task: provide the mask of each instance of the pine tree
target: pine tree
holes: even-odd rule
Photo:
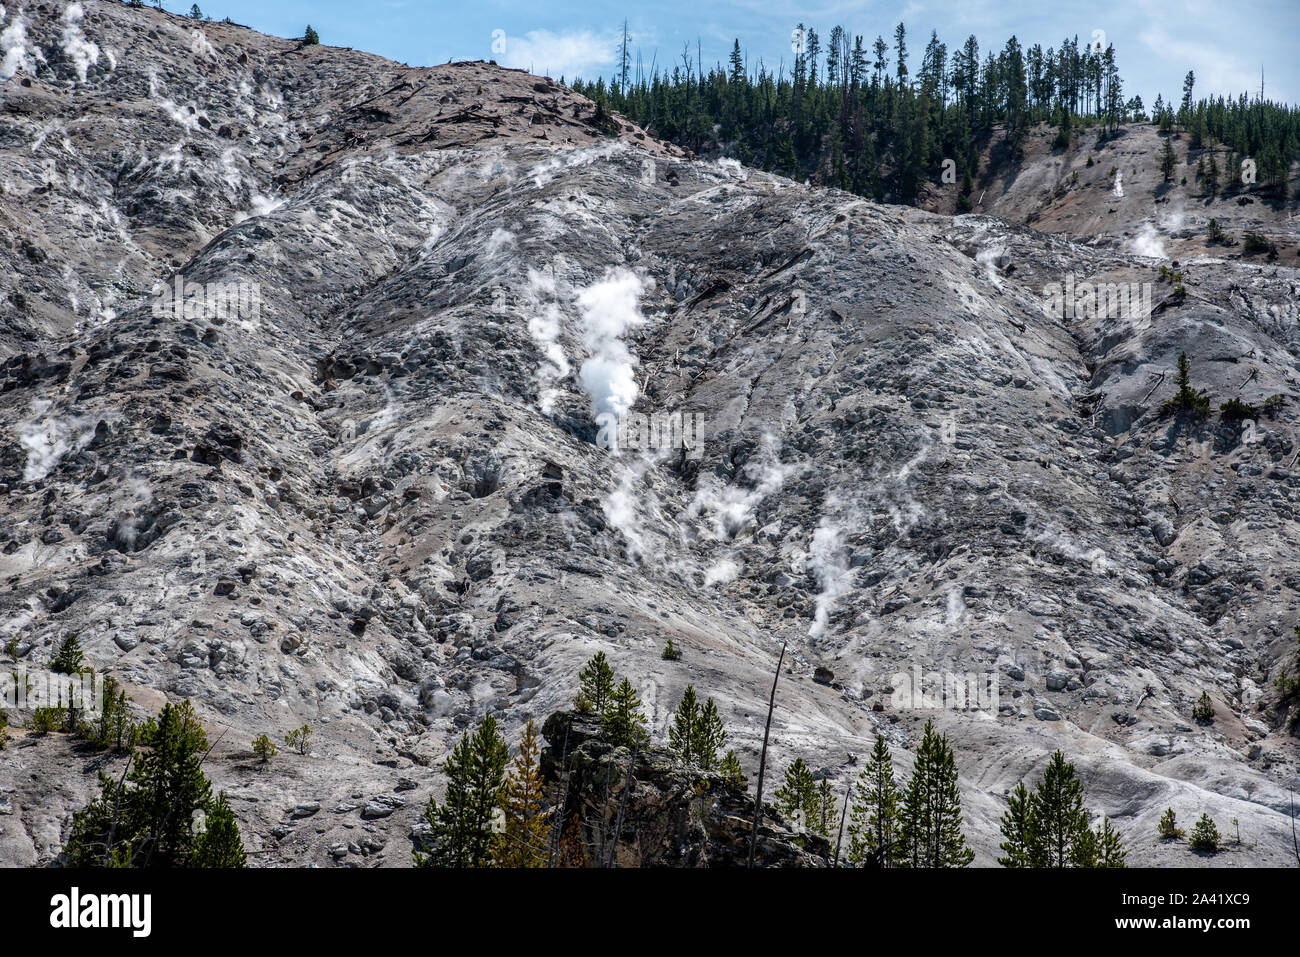
[[[859,775],[854,787],[854,797],[850,808],[848,830],[850,838],[848,857],[850,864],[860,866],[872,859],[880,867],[892,867],[898,852],[898,812],[899,794],[894,780],[891,754],[883,736],[878,735],[869,762]]]
[[[603,718],[610,705],[614,689],[614,673],[607,661],[605,654],[601,651],[596,653],[579,673],[580,689],[574,700],[574,706],[580,713],[592,715]]]
[[[191,866],[203,868],[247,868],[246,854],[234,815],[223,791],[207,814],[205,828],[195,838],[190,862]]]
[[[192,861],[195,836],[193,826],[195,812],[213,813],[210,783],[200,768],[209,743],[189,700],[177,705],[167,703],[156,720],[148,719],[138,731],[142,752],[133,753],[130,768],[122,785],[101,773],[101,796],[75,815],[64,857],[71,866],[181,867]]]
[[[1001,832],[1004,839],[999,846],[1006,854],[998,859],[998,863],[1007,868],[1029,868],[1039,866],[1040,854],[1040,843],[1036,832],[1032,798],[1021,780],[1008,800],[1008,809],[1001,818]]]
[[[1192,108],[1192,93],[1195,79],[1193,71],[1189,70],[1185,77],[1183,85],[1183,97],[1180,106],[1178,116],[1180,122],[1186,125]]]
[[[787,135],[781,141],[776,159],[776,168],[780,171],[797,180],[801,174],[799,161],[791,137]]]
[[[1183,837],[1184,833],[1181,829],[1177,827],[1176,818],[1176,814],[1170,806],[1162,816],[1158,824],[1158,834],[1164,840],[1179,839]]]
[[[519,751],[506,777],[502,802],[505,826],[498,835],[493,858],[498,867],[531,868],[546,866],[548,857],[547,845],[550,827],[544,812],[543,782],[538,761],[539,748],[534,723],[530,717],[522,733]]]
[[[745,73],[743,57],[738,37],[733,41],[733,48],[729,56],[730,68],[729,82],[739,88],[745,80]]]
[[[1085,824],[1078,832],[1070,848],[1069,866],[1075,868],[1093,868],[1097,866],[1097,834],[1088,827],[1085,819]]]
[[[728,784],[736,788],[742,788],[746,782],[742,767],[738,758],[733,750],[728,750],[719,766],[719,772]]]
[[[310,740],[313,731],[305,722],[301,727],[290,731],[285,736],[285,744],[302,755],[309,753],[311,747]]]
[[[303,45],[318,45],[320,41],[317,31],[309,23],[305,30]]]
[[[776,808],[783,818],[792,824],[796,830],[803,829],[813,830],[818,811],[817,785],[811,770],[801,758],[797,758],[786,768],[783,785],[774,792],[774,800]]]
[[[1125,868],[1126,851],[1123,846],[1122,840],[1117,830],[1113,828],[1108,818],[1103,815],[1101,828],[1095,832],[1094,866],[1100,868]]]
[[[673,716],[672,724],[669,730],[669,750],[687,765],[695,764],[698,757],[695,747],[699,739],[698,727],[701,717],[696,695],[693,685],[688,685]]]
[[[927,721],[920,746],[917,750],[913,773],[904,797],[900,819],[901,866],[918,868],[968,867],[974,856],[961,833],[961,807],[955,758],[946,738],[935,733],[932,721]]]
[[[706,771],[714,769],[718,762],[718,751],[725,745],[726,733],[714,701],[710,697],[703,706],[699,706],[694,686],[689,684],[673,717],[673,723],[669,730],[669,750],[686,764]]]
[[[1210,405],[1208,397],[1204,393],[1193,388],[1190,379],[1190,363],[1185,352],[1180,352],[1176,365],[1176,374],[1175,378],[1176,392],[1174,397],[1165,404],[1164,411],[1184,412],[1202,416],[1209,412]]]
[[[1088,817],[1083,805],[1082,784],[1078,779],[1073,765],[1065,760],[1063,753],[1058,750],[1052,754],[1043,778],[1031,798],[1032,817],[1035,835],[1040,843],[1041,867],[1061,868],[1070,866],[1075,844],[1088,829]]]
[[[1213,722],[1216,712],[1212,701],[1207,692],[1203,690],[1192,710],[1192,717],[1199,722]]]
[[[1193,829],[1189,838],[1189,845],[1193,850],[1211,853],[1216,853],[1219,849],[1220,835],[1214,821],[1204,812]]]
[[[270,740],[269,736],[264,733],[252,742],[253,751],[263,764],[268,763],[271,757],[275,756],[278,752],[277,746]]]
[[[52,672],[70,675],[79,674],[83,666],[83,653],[76,633],[70,633],[62,643],[50,666]]]
[[[500,806],[509,751],[493,715],[486,714],[473,734],[464,734],[444,765],[448,782],[443,804],[430,797],[423,817],[429,826],[431,847],[428,855],[415,854],[416,867],[489,867],[494,843],[493,826]]]
[[[718,752],[725,746],[727,735],[713,698],[708,698],[701,711],[693,749],[697,766],[704,770],[712,770],[718,765]]]
[[[823,778],[818,788],[815,806],[814,825],[813,829],[822,836],[829,837],[836,820],[836,800],[830,784],[829,778]]]
[[[143,811],[148,822],[141,849],[146,861],[160,867],[179,866],[188,856],[192,839],[191,828],[194,810],[209,810],[211,802],[210,784],[200,768],[208,747],[208,740],[190,702],[186,700],[179,705],[165,705],[156,722],[147,721],[140,738],[148,750],[129,778],[143,794]]]
[[[90,743],[98,748],[120,751],[131,747],[134,742],[135,726],[131,719],[127,696],[113,676],[104,676],[103,701],[99,714],[92,722],[80,729]]]
[[[640,697],[628,679],[624,678],[614,691],[602,723],[606,737],[615,745],[628,747],[643,746],[649,742],[649,736],[646,730],[646,718],[640,709],[641,705]]]

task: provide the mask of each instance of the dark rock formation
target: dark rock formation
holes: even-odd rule
[[[744,789],[713,773],[687,768],[662,747],[653,746],[632,751],[611,745],[601,734],[598,722],[573,711],[554,712],[543,725],[542,771],[551,792],[566,797],[562,812],[565,823],[576,818],[592,864],[607,865],[611,857],[617,867],[745,867],[748,862],[754,803]],[[827,867],[832,850],[827,841],[814,833],[797,834],[784,825],[774,808],[766,804],[755,852],[756,867]]]

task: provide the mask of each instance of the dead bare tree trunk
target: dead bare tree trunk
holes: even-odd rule
[[[1300,863],[1300,838],[1297,834],[1295,809],[1294,792],[1289,792],[1291,800],[1291,818],[1293,837],[1293,846],[1298,865]]]
[[[553,810],[554,817],[550,837],[548,859],[548,868],[555,868],[558,864],[564,817],[564,813],[567,802],[568,791],[567,746],[570,726],[566,725],[560,764],[561,774],[564,780],[557,783],[556,803]]]
[[[775,674],[769,701],[769,708],[767,716],[757,782],[757,790],[747,866],[751,869],[754,865],[757,839],[762,813],[762,798],[766,759],[776,689],[788,644],[784,642]]]
[[[598,860],[603,860],[605,856],[605,850],[608,840],[610,821],[608,811],[609,794],[612,778],[612,762],[606,764],[606,778],[600,813],[600,825],[598,830],[593,836],[593,849],[597,852],[594,856]]]
[[[617,814],[611,843],[607,867],[611,868],[615,867],[615,855],[624,819],[625,810],[632,785],[633,773],[638,749],[638,745],[634,743],[632,749],[625,778],[625,786]]]
[[[852,782],[850,781],[846,786],[835,851],[833,865],[837,867],[840,854],[845,821],[847,814],[850,794],[852,790]]]

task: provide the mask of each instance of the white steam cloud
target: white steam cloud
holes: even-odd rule
[[[781,488],[787,479],[801,470],[802,466],[780,462],[776,442],[771,435],[765,435],[759,453],[746,463],[743,474],[753,483],[751,487],[724,485],[715,475],[702,473],[699,478],[696,493],[686,513],[688,519],[706,521],[702,537],[726,541],[751,532],[756,524],[755,510],[761,501]]]
[[[148,481],[134,474],[123,485],[125,496],[118,511],[115,537],[119,545],[124,546],[130,551],[135,551],[146,509],[152,500],[152,490]]]
[[[35,418],[22,426],[19,435],[19,441],[27,456],[23,477],[23,481],[33,481],[45,478],[67,453],[80,451],[93,439],[97,421],[94,417],[61,417],[47,415],[52,404],[49,400],[37,400],[31,404]]]
[[[744,566],[736,560],[729,558],[725,558],[720,560],[707,570],[704,577],[704,586],[708,588],[729,583],[737,579]]]
[[[602,280],[580,291],[577,298],[582,317],[584,344],[589,354],[579,370],[580,383],[591,398],[595,413],[622,416],[633,406],[639,392],[634,373],[637,362],[622,339],[625,333],[645,323],[637,302],[649,283],[627,269],[617,268],[608,271]]]
[[[1001,288],[1002,280],[997,268],[999,261],[1005,256],[1006,250],[1005,246],[998,245],[984,248],[979,251],[975,258],[978,263],[984,266],[987,278],[996,288]]]
[[[571,368],[559,339],[561,315],[558,304],[554,301],[556,294],[556,285],[553,275],[540,273],[530,268],[528,274],[527,294],[537,311],[529,318],[528,331],[543,358],[537,369],[536,376],[540,399],[540,408],[544,415],[553,411],[558,395],[553,383],[568,376]]]
[[[81,83],[86,82],[88,69],[92,65],[98,63],[100,52],[98,45],[86,39],[79,26],[84,17],[84,10],[80,3],[73,3],[66,10],[63,18],[62,45],[65,52],[71,59]]]
[[[1151,258],[1167,258],[1163,243],[1153,223],[1147,222],[1142,227],[1137,237],[1129,242],[1129,251],[1136,255]]]
[[[818,581],[820,590],[816,598],[814,620],[809,630],[810,637],[818,637],[825,632],[835,601],[849,590],[851,579],[846,552],[838,525],[828,516],[823,516],[814,532],[807,561]]]
[[[191,32],[191,51],[193,55],[216,59],[216,54],[214,49],[204,33],[200,30],[194,28]]]
[[[26,25],[20,14],[13,22],[0,33],[0,81],[10,80],[21,69],[31,73],[34,65],[27,51]]]

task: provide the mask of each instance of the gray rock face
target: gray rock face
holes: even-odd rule
[[[981,215],[951,218],[804,186],[727,162],[699,162],[629,126],[598,130],[592,104],[545,79],[480,63],[421,69],[114,3],[87,3],[78,30],[100,50],[83,70],[62,49],[67,4],[49,0],[26,21],[32,62],[0,90],[0,580],[0,625],[29,671],[43,668],[72,630],[98,670],[114,673],[143,710],[189,696],[211,728],[213,781],[228,792],[257,863],[399,865],[448,749],[488,710],[515,736],[524,721],[568,706],[582,662],[599,649],[638,686],[657,737],[688,682],[714,698],[751,778],[779,646],[787,641],[769,769],[802,754],[812,766],[841,769],[883,733],[901,757],[930,717],[955,745],[976,863],[993,863],[1005,793],[1060,747],[1078,764],[1091,805],[1127,834],[1132,864],[1204,864],[1150,839],[1163,808],[1239,821],[1252,840],[1215,863],[1288,863],[1287,787],[1296,787],[1296,740],[1285,732],[1272,680],[1294,657],[1298,605],[1295,266],[1244,259],[1181,262],[1185,296],[1157,277],[1158,259]],[[0,834],[0,863],[50,861],[97,776],[60,736],[15,732],[0,758],[0,791],[13,809]],[[1247,426],[1160,415],[1179,351],[1191,357],[1194,383],[1217,400],[1284,398]],[[1068,282],[1152,283],[1152,316],[1054,314],[1045,308],[1044,287]],[[255,762],[250,741],[311,724],[313,751]],[[602,449],[598,413],[631,409],[622,451]],[[699,429],[688,449],[659,440],[675,412]],[[1181,732],[1202,689],[1216,701],[1216,722]],[[659,657],[671,637],[681,660]]]

